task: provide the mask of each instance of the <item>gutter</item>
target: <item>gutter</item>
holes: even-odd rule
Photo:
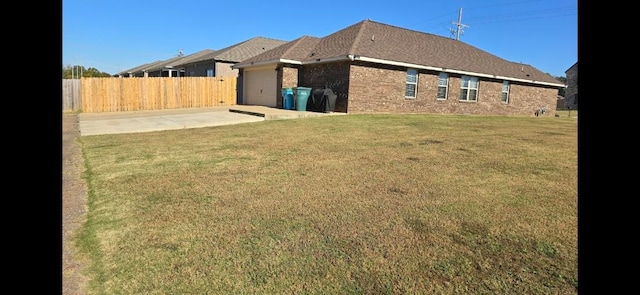
[[[274,64],[282,63],[297,64],[299,65],[303,63],[302,62],[294,60],[284,59],[275,59],[271,60],[254,62],[251,62],[239,64],[235,64],[230,67],[233,69],[238,69],[242,68],[260,66]]]
[[[504,80],[523,82],[543,85],[552,86],[565,87],[564,84],[539,81],[508,77],[504,76],[493,75],[459,70],[428,66],[385,60],[373,58],[363,57],[355,55],[356,56],[349,55],[352,59],[350,60],[356,60],[375,63],[385,64],[413,68],[423,69],[443,72],[474,76]]]

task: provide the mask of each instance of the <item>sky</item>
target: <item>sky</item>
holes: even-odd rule
[[[461,20],[462,28],[459,40],[506,60],[528,64],[555,77],[566,76],[565,71],[578,61],[578,13],[577,0],[423,0],[413,1],[329,0],[308,2],[291,0],[180,0],[62,0],[62,67],[78,65],[113,74],[148,63],[172,58],[182,52],[185,56],[206,49],[218,50],[258,36],[286,41],[292,41],[303,36],[324,37],[366,19],[394,26],[455,39],[456,23]]]

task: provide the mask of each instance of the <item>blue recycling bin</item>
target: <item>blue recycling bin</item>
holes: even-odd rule
[[[294,108],[294,98],[293,89],[291,88],[282,88],[283,106],[283,108],[289,110],[293,110]]]
[[[297,111],[306,111],[308,98],[310,95],[312,89],[311,88],[303,87],[297,87],[296,92],[296,97],[297,95],[296,101],[296,107]]]

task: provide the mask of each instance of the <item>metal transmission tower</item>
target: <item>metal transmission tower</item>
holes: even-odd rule
[[[454,30],[453,28],[451,29],[450,30],[452,36],[454,35],[456,36],[456,40],[460,40],[460,37],[463,33],[463,28],[468,27],[470,26],[464,24],[463,25],[461,21],[462,19],[462,8],[460,8],[457,22],[452,22],[452,24],[456,25],[456,28]]]

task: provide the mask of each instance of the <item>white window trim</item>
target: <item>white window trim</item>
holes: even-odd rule
[[[410,82],[405,79],[405,98],[408,99],[415,99],[417,96],[418,88],[417,90],[418,82],[418,71],[415,69],[411,69],[411,68],[406,70],[406,77],[408,77],[411,71],[415,73],[415,82]],[[414,92],[414,96],[408,96],[407,94],[406,87],[408,84],[415,85]]]
[[[447,100],[448,96],[448,92],[449,76],[447,73],[441,72],[438,76],[438,90],[441,88],[439,87],[444,87],[445,89],[445,91],[444,98],[442,98],[438,97],[439,91],[437,91],[436,94],[436,99],[439,100]],[[444,75],[445,77],[446,85],[440,85],[441,76]]]
[[[464,92],[465,93],[465,97],[464,99],[459,97],[459,101],[470,102],[476,102],[478,101],[479,91],[479,81],[478,77],[473,76],[469,76],[463,75],[461,78],[461,84],[460,91],[461,96]],[[470,90],[475,90],[476,95],[474,100],[469,99],[469,96]],[[471,87],[471,83],[474,78],[476,81],[476,87],[474,88]],[[468,79],[469,85],[470,86],[464,87],[464,83],[465,79]]]
[[[206,72],[207,77],[214,77],[214,70],[212,69],[207,69]]]
[[[505,80],[504,79],[501,94],[501,103],[505,104],[509,104],[510,98],[509,99],[510,89],[510,85],[509,81]],[[506,93],[506,101],[503,100],[503,95],[505,95]],[[506,85],[506,90],[505,88]]]

